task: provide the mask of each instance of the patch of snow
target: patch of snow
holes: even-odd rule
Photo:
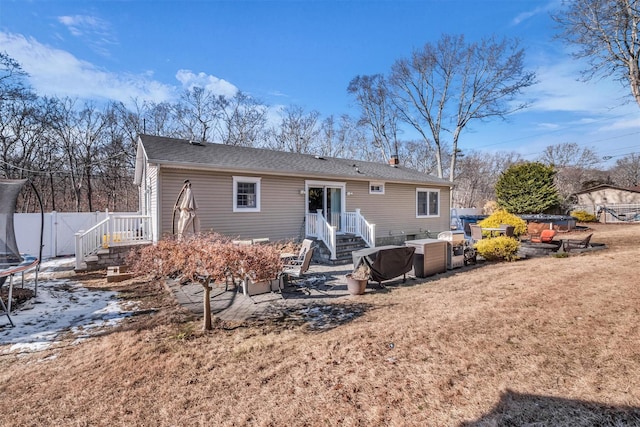
[[[120,302],[117,298],[117,293],[112,291],[90,290],[71,280],[55,278],[55,272],[64,269],[72,269],[74,258],[48,260],[42,263],[39,276],[37,296],[13,310],[10,315],[16,327],[12,328],[5,313],[0,314],[0,354],[11,352],[30,352],[43,350],[54,344],[65,334],[71,333],[85,339],[91,335],[91,331],[101,328],[115,326],[123,319],[132,315],[135,311],[135,305],[130,302]],[[33,286],[33,277],[25,276],[25,287]]]

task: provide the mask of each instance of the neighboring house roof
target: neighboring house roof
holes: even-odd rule
[[[186,140],[140,134],[139,140],[149,163],[179,167],[186,167],[213,170],[259,174],[298,176],[309,178],[326,178],[373,181],[411,183],[452,187],[454,183],[418,171],[400,166],[392,166],[385,163],[379,163],[277,151],[273,150],[211,143],[193,144]],[[142,167],[138,158],[136,168]]]
[[[606,184],[602,184],[575,193],[576,195],[590,193],[592,192],[610,188],[616,190],[632,192],[636,193],[640,193],[640,187],[627,188]]]

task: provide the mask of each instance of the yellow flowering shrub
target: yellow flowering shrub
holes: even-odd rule
[[[579,222],[597,222],[597,220],[596,216],[587,212],[583,210],[579,210],[577,211],[573,211],[569,214],[573,217]]]
[[[505,236],[498,236],[498,237],[479,240],[475,245],[478,254],[489,261],[514,261],[518,259],[518,252],[520,247],[520,243],[517,239]]]
[[[477,224],[484,228],[495,228],[500,227],[501,224],[506,224],[514,226],[514,238],[527,233],[527,223],[519,217],[504,210],[498,210]]]

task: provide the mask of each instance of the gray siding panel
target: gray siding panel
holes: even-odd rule
[[[233,174],[171,169],[162,168],[161,225],[162,234],[171,233],[173,214],[172,210],[185,180],[189,178],[198,207],[197,213],[200,220],[202,232],[214,231],[230,236],[244,239],[268,237],[273,241],[302,237],[304,216],[304,197],[300,195],[300,190],[304,188],[304,180],[300,178],[265,176],[261,180],[261,212],[233,212]],[[247,173],[239,176],[258,176],[253,174]]]
[[[259,176],[251,173],[235,174],[196,170],[161,168],[159,176],[160,182],[160,236],[172,232],[173,207],[185,180],[190,180],[197,203],[202,232],[215,231],[226,235],[243,239],[268,237],[272,241],[304,238],[305,196],[299,193],[305,188],[305,178],[268,175],[261,177],[261,212],[233,213],[233,175]],[[351,212],[358,208],[368,221],[375,224],[377,237],[409,236],[430,231],[435,233],[449,229],[449,187],[428,187],[440,189],[440,216],[436,218],[416,218],[416,188],[425,188],[421,185],[385,183],[385,195],[370,195],[368,182],[356,181],[346,181],[346,210]]]
[[[151,216],[151,227],[154,240],[157,241],[160,235],[158,227],[158,217],[159,191],[158,170],[157,166],[152,166],[148,165],[146,169],[147,176],[145,180],[146,185],[149,192],[148,197],[148,207],[147,205],[148,212]],[[143,197],[147,197],[147,195],[143,195]]]
[[[370,222],[376,224],[376,233],[377,237],[405,235],[413,235],[429,231],[434,233],[450,229],[449,187],[427,187],[440,189],[440,216],[435,218],[416,218],[416,188],[427,188],[422,185],[385,183],[385,194],[369,194],[368,182],[349,182],[346,189],[354,194],[347,197],[347,210],[352,211],[359,207],[363,216]]]

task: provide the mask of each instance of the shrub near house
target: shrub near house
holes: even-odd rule
[[[481,227],[496,228],[504,224],[514,226],[514,237],[518,237],[527,233],[527,222],[515,215],[507,212],[506,210],[497,210],[488,217],[478,223]]]
[[[499,236],[497,237],[479,240],[475,245],[475,247],[479,255],[489,261],[514,261],[518,259],[517,253],[520,247],[519,241],[514,238],[503,236]]]
[[[200,283],[204,287],[203,302],[205,315],[203,325],[204,330],[212,330],[210,302],[211,283],[228,281],[235,283],[246,281],[256,282],[273,279],[282,271],[282,263],[279,248],[273,245],[236,245],[226,236],[216,233],[211,233],[181,238],[169,238],[162,240],[151,246],[147,246],[131,254],[128,261],[132,267],[132,271],[137,274],[149,274],[159,278],[177,278],[182,282]]]
[[[514,227],[514,237],[501,236],[483,239],[477,242],[475,247],[479,255],[490,261],[514,261],[518,259],[518,252],[520,248],[520,243],[517,237],[527,233],[527,226],[526,221],[515,215],[511,214],[504,210],[498,210],[485,219],[479,222],[480,227],[495,228],[505,225],[509,225]]]

